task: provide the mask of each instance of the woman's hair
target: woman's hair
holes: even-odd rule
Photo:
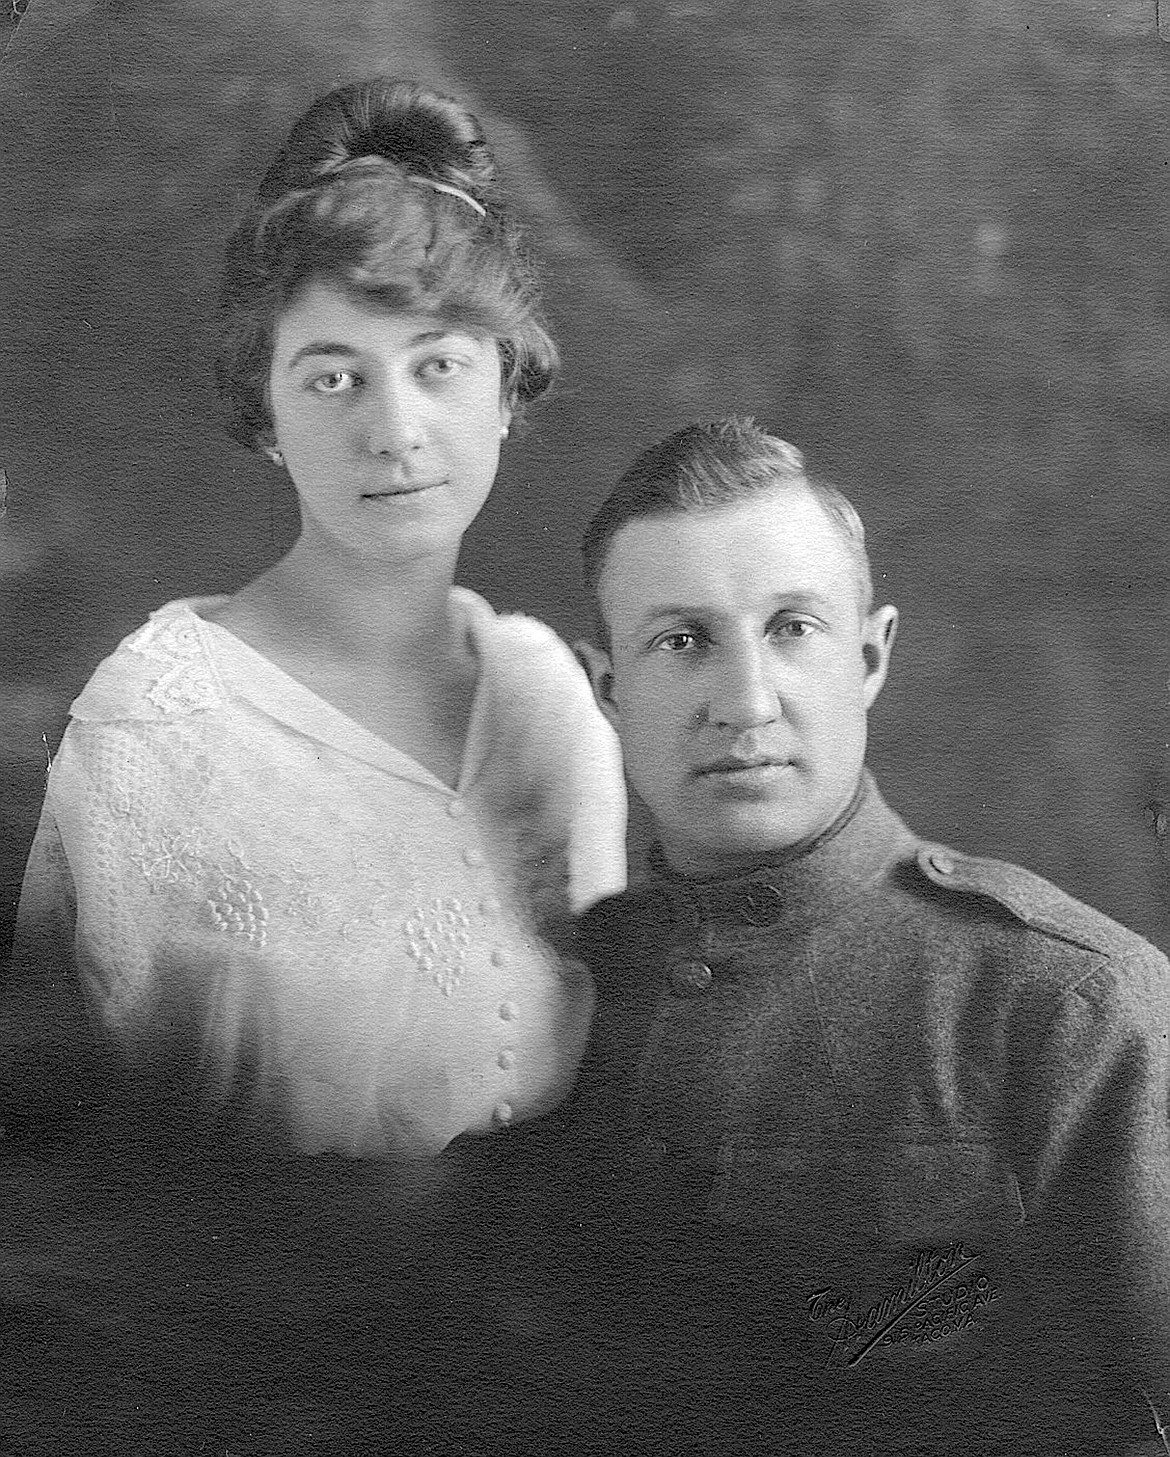
[[[311,281],[331,282],[356,300],[390,312],[418,312],[495,336],[500,351],[503,395],[514,412],[549,388],[558,363],[556,347],[542,322],[538,284],[521,245],[520,229],[502,204],[492,157],[477,119],[457,102],[413,84],[378,78],[336,89],[316,102],[295,126],[261,183],[255,200],[228,241],[222,279],[220,337],[216,374],[231,436],[249,446],[261,445],[271,436],[268,379],[276,320]]]

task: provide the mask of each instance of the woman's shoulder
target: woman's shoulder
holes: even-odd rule
[[[97,722],[131,719],[161,721],[225,705],[228,698],[207,633],[203,629],[198,609],[221,600],[217,598],[187,598],[170,602],[151,613],[146,622],[130,634],[101,662],[69,710],[74,721]]]
[[[461,591],[468,613],[473,614],[471,630],[487,681],[488,694],[501,723],[522,727],[524,737],[544,744],[549,752],[556,750],[561,758],[596,761],[599,754],[616,763],[616,739],[595,704],[588,677],[567,643],[549,625],[524,614],[509,612],[497,613],[482,599]]]
[[[535,671],[539,677],[542,666],[549,674],[564,673],[576,685],[583,679],[583,674],[570,648],[554,629],[535,617],[517,611],[497,611],[482,597],[468,589],[456,587],[452,592],[453,599],[463,614],[473,641],[481,653],[497,665],[511,663],[522,667],[530,681]]]

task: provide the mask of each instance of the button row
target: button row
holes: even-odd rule
[[[482,914],[488,917],[498,916],[502,909],[501,901],[495,895],[488,895],[479,903]],[[467,847],[462,853],[463,861],[470,867],[477,868],[484,865],[485,857],[482,851],[474,847]],[[464,800],[456,798],[449,801],[447,807],[448,816],[458,820],[467,814],[467,805]],[[506,952],[498,948],[491,952],[491,962],[495,967],[504,967],[508,960]]]
[[[493,1119],[498,1126],[505,1127],[514,1121],[514,1108],[506,1101],[501,1101],[494,1110]],[[493,917],[499,915],[502,908],[499,897],[489,895],[481,901],[481,912],[486,916]],[[470,867],[480,867],[486,862],[483,852],[473,846],[463,850],[463,861]],[[512,1048],[503,1048],[497,1056],[497,1065],[503,1071],[510,1071],[515,1067],[516,1055]],[[519,1010],[515,1002],[509,1000],[500,1004],[499,1015],[501,1020],[508,1022],[516,1020]],[[460,819],[467,814],[467,806],[463,800],[456,798],[448,802],[447,811],[451,819]],[[500,947],[491,952],[491,963],[497,967],[504,967],[508,961],[507,953]]]

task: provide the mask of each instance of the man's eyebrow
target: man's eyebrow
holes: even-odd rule
[[[637,628],[646,629],[661,621],[682,619],[689,621],[695,621],[707,615],[709,610],[697,605],[671,604],[650,606],[637,618]]]
[[[344,342],[322,339],[311,341],[300,347],[292,356],[287,367],[291,369],[307,358],[321,355],[353,359],[358,357],[361,351]],[[435,329],[422,330],[407,341],[406,348],[439,340],[461,332],[456,328],[448,326]]]
[[[787,591],[776,596],[774,611],[780,611],[792,608],[803,608],[825,610],[832,605],[831,599],[812,589]]]
[[[703,621],[722,615],[723,609],[716,606],[697,603],[667,603],[650,605],[638,618],[637,624],[640,629],[647,628],[662,620],[674,620]],[[775,594],[768,606],[768,616],[787,610],[799,609],[827,611],[832,605],[831,599],[812,589],[796,589]]]

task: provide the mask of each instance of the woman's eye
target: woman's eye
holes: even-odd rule
[[[351,388],[357,383],[357,377],[349,371],[334,371],[316,378],[311,383],[311,388],[318,393],[327,394],[338,394]]]
[[[421,373],[426,377],[437,379],[443,379],[448,378],[458,373],[462,367],[462,360],[449,356],[442,356],[427,361],[421,368]]]

